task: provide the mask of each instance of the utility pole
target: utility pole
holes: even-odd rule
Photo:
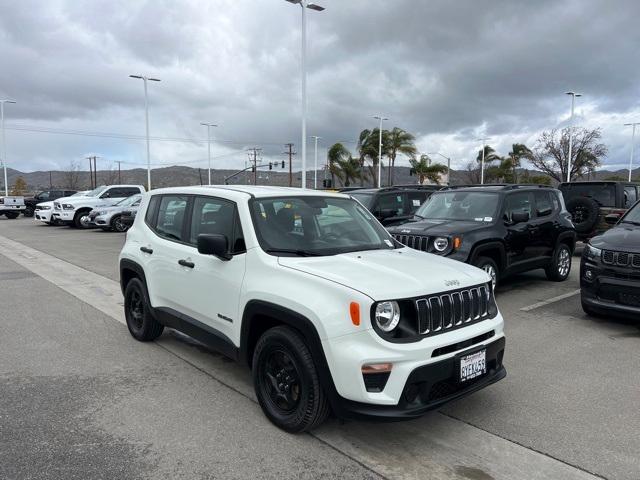
[[[481,155],[482,153],[481,162],[481,177],[480,181],[481,185],[484,184],[484,180],[485,160],[485,152],[487,144],[489,137],[485,137],[476,139],[478,141],[482,141],[482,148]]]
[[[288,150],[282,153],[288,155],[289,163],[289,187],[292,187],[293,182],[292,169],[292,156],[296,154],[293,150],[294,143],[288,143],[284,146],[289,149]]]
[[[314,189],[317,189],[317,172],[318,164],[317,166],[318,160],[318,140],[322,138],[323,137],[316,136],[314,135],[310,137],[313,138],[315,142],[314,159]]]
[[[574,115],[575,97],[582,97],[582,94],[571,91],[570,92],[566,92],[566,94],[571,96],[571,109],[569,125],[569,146],[567,162],[567,183],[571,182],[571,168],[573,140],[573,123]]]
[[[200,185],[201,186],[203,185],[202,178],[202,174],[201,169],[199,166],[198,169]]]
[[[632,126],[632,135],[630,155],[629,166],[628,181],[631,182],[632,180],[632,174],[634,154],[635,134],[636,130],[636,126],[640,125],[640,123],[638,122],[634,122],[632,123],[627,123],[623,125],[626,126]]]
[[[121,161],[117,161],[118,165],[118,183],[121,184]]]
[[[252,165],[253,174],[254,178],[254,185],[257,185],[257,166],[258,152],[261,152],[261,148],[254,147],[249,149],[249,160]]]
[[[52,173],[53,172],[49,171],[50,188],[50,189],[53,188],[52,181]]]
[[[93,182],[93,174],[92,157],[87,157],[85,158],[89,161],[89,165],[90,169],[89,171],[90,177],[90,189],[92,190],[95,188]]]

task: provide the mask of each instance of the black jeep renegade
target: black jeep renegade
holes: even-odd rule
[[[394,238],[400,243],[419,250],[441,255],[475,265],[489,273],[496,283],[507,275],[544,267],[549,280],[563,281],[569,276],[572,256],[576,239],[576,233],[559,191],[549,187],[534,185],[486,185],[484,186],[452,187],[433,193],[416,212],[410,222],[388,229]]]

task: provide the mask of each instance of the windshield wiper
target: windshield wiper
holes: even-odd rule
[[[633,221],[629,220],[623,220],[619,223],[628,223],[636,226],[640,226],[640,222]]]
[[[322,256],[322,254],[315,252],[307,250],[301,249],[281,249],[271,248],[269,249],[265,249],[265,252],[270,253],[286,253],[293,254],[299,256],[305,257],[318,256]]]
[[[422,220],[425,220],[426,218],[418,214],[414,213],[413,216],[418,218]]]

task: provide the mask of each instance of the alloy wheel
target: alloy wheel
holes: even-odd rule
[[[564,278],[568,275],[570,269],[571,263],[570,253],[567,248],[563,248],[559,251],[557,265],[559,275]]]
[[[489,264],[486,264],[482,266],[482,270],[483,270],[491,277],[492,285],[495,289],[497,282],[497,273],[493,265]]]

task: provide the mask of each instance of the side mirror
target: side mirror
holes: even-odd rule
[[[530,216],[528,212],[513,212],[511,216],[512,223],[514,224],[523,223],[529,221],[530,217]]]
[[[205,255],[212,255],[224,260],[229,260],[233,257],[229,253],[228,240],[226,235],[218,234],[199,234],[197,238],[197,248],[199,253]]]
[[[609,214],[605,216],[605,222],[610,225],[613,225],[617,224],[617,223],[621,217],[619,214]]]

